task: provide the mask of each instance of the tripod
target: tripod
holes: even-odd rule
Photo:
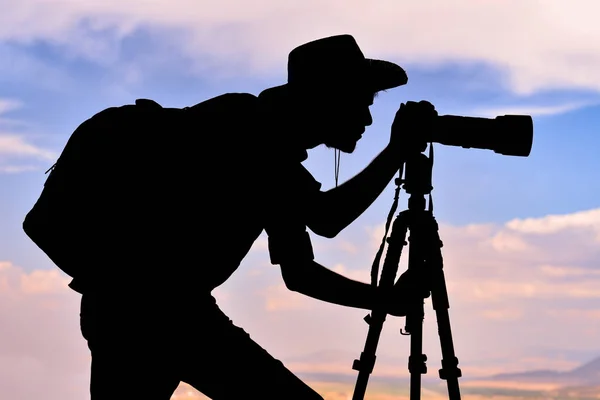
[[[394,203],[388,217],[383,242],[375,259],[371,273],[372,285],[377,286],[379,263],[386,240],[388,247],[379,282],[378,289],[383,290],[393,289],[402,250],[405,245],[406,234],[410,229],[408,269],[418,277],[420,289],[412,292],[408,303],[404,330],[401,334],[411,336],[410,353],[408,365],[410,376],[410,400],[419,400],[421,393],[421,375],[427,373],[426,362],[427,358],[422,349],[424,310],[424,299],[431,295],[433,307],[436,313],[442,356],[442,367],[439,371],[439,379],[446,380],[450,400],[460,400],[460,394],[458,380],[461,374],[455,354],[448,311],[449,303],[444,274],[441,250],[442,244],[438,231],[438,225],[433,215],[431,178],[433,163],[433,150],[430,144],[430,158],[420,152],[406,161],[405,179],[401,180],[402,168],[396,181],[397,187]],[[376,358],[376,351],[380,336],[387,314],[385,310],[376,307],[365,319],[369,327],[367,339],[359,360],[354,360],[353,369],[359,371],[352,400],[363,400],[369,377],[372,372]],[[399,213],[394,222],[390,236],[386,239],[388,228],[397,206],[401,184],[409,195],[408,209]],[[426,209],[425,195],[429,195],[429,209]]]

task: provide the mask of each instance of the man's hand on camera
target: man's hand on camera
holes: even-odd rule
[[[408,308],[412,301],[419,301],[430,296],[430,292],[422,284],[422,278],[419,278],[414,270],[406,270],[399,278],[391,291],[382,295],[382,300],[384,303],[384,308],[388,314],[399,317],[403,317],[406,316]]]
[[[425,151],[434,126],[434,121],[438,114],[433,105],[426,101],[415,102],[411,101],[402,104],[396,114],[391,128],[390,145],[403,158],[407,156]]]

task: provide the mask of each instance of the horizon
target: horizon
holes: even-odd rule
[[[491,151],[434,145],[433,196],[441,238],[455,352],[465,379],[538,370],[568,371],[600,357],[600,190],[598,149],[600,144],[600,27],[594,19],[600,3],[575,0],[570,2],[517,0],[478,2],[474,0],[371,3],[307,0],[300,2],[189,1],[181,0],[148,2],[25,0],[7,3],[0,20],[0,257],[0,398],[63,400],[89,398],[90,354],[79,328],[80,295],[67,287],[69,280],[22,231],[22,221],[39,196],[50,168],[79,124],[105,108],[133,103],[140,98],[153,99],[165,107],[184,108],[224,93],[253,93],[285,83],[287,56],[294,47],[318,38],[345,33],[353,34],[366,57],[392,61],[406,69],[409,84],[378,94],[371,109],[373,120],[353,154],[341,154],[339,184],[361,171],[387,144],[394,115],[401,102],[428,100],[440,114],[491,118],[507,114],[532,114],[535,127],[530,157],[502,156]],[[366,337],[365,311],[322,303],[286,289],[277,266],[271,265],[264,232],[231,278],[213,292],[225,314],[295,373],[353,373],[352,360],[360,356]],[[316,261],[345,276],[368,283],[371,264],[382,238],[395,187],[392,183],[363,215],[332,240],[310,233]],[[399,333],[405,318],[387,317],[377,351],[378,361],[370,378],[406,376],[410,340]],[[304,165],[326,190],[335,186],[333,151],[322,146],[311,150]],[[423,351],[428,357],[428,376],[436,379],[441,357],[434,310],[426,300]],[[407,194],[402,190],[398,211],[407,208]],[[177,322],[176,329],[185,329],[195,316]],[[323,355],[351,354],[348,362]],[[211,149],[198,149],[199,158],[208,155]],[[406,251],[398,271],[406,269]],[[381,391],[381,396],[404,396]]]

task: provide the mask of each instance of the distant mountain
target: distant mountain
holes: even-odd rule
[[[285,365],[291,367],[300,378],[311,380],[355,384],[359,372],[352,369],[353,361],[360,357],[360,351],[356,353],[342,350],[326,350],[295,357],[287,358],[284,360]],[[374,370],[369,379],[370,382],[389,383],[409,382],[407,359],[398,357],[392,357],[384,355],[377,355],[376,364]],[[436,368],[428,367],[428,373],[422,376],[422,383],[436,384],[439,383],[440,379]],[[318,371],[318,367],[310,370],[296,368],[300,364],[320,366],[329,365],[331,368],[327,371]],[[404,372],[405,376],[392,372],[386,371],[386,367],[395,366]]]
[[[484,377],[474,377],[464,376],[458,381],[507,381],[529,383],[555,383],[565,386],[597,386],[600,382],[600,356],[576,368],[567,371],[545,370],[537,370],[500,374]],[[358,372],[351,369],[352,361],[360,356],[360,353],[355,354],[347,351],[329,350],[283,360],[287,364],[303,363],[320,365],[325,364],[340,366],[330,371],[298,371],[298,375],[306,379],[345,383],[355,383]],[[378,356],[374,372],[371,376],[370,380],[382,382],[398,382],[407,380],[407,376],[388,375],[384,376],[377,372],[377,366],[392,365],[401,366],[407,363],[406,359]],[[440,382],[436,368],[429,367],[427,375],[422,376],[423,383],[431,383]]]
[[[582,379],[592,381],[596,384],[600,383],[600,357],[599,357],[583,365],[568,372],[569,376],[578,377]]]
[[[527,371],[516,373],[499,374],[484,378],[480,378],[476,380],[501,380],[525,382],[554,383],[569,385],[598,385],[600,382],[600,356],[587,363],[568,371],[542,370]]]

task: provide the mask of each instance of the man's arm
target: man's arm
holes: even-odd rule
[[[341,185],[320,194],[317,204],[312,208],[308,223],[308,227],[317,234],[328,238],[332,238],[358,218],[377,198],[383,191],[398,171],[402,161],[397,152],[388,145],[363,171]]]
[[[370,285],[349,279],[315,262],[310,236],[306,229],[306,220],[316,207],[319,185],[301,165],[288,169],[283,163],[269,168],[264,177],[270,177],[269,182],[281,182],[285,184],[264,184],[264,188],[270,195],[265,196],[263,205],[265,228],[269,242],[269,252],[272,264],[280,266],[283,279],[288,289],[327,302],[344,306],[372,310],[377,300],[376,290]],[[286,176],[283,180],[277,176]],[[275,176],[266,175],[275,173]]]
[[[378,294],[373,286],[361,282],[355,281],[336,273],[314,261],[298,262],[290,261],[281,263],[281,270],[283,279],[288,289],[319,300],[334,304],[350,307],[371,310],[378,301]]]
[[[297,218],[298,214],[292,211],[286,214],[273,202],[267,215],[267,222],[265,229],[268,235],[268,245],[271,264],[280,266],[283,279],[288,289],[308,296],[323,301],[344,306],[372,310],[377,301],[376,290],[370,285],[347,278],[330,270],[314,261],[314,257],[310,235],[306,230],[306,226]]]
[[[313,231],[319,235],[332,238],[354,221],[368,208],[387,186],[394,175],[409,154],[426,151],[429,135],[434,128],[434,121],[437,114],[433,105],[426,101],[402,103],[396,114],[391,130],[390,144],[360,173],[337,188],[322,193],[321,197],[314,205],[313,217],[309,220],[308,225]]]
[[[408,292],[398,292],[395,287],[391,292],[368,284],[353,280],[332,271],[314,261],[314,256],[308,232],[304,229],[284,232],[271,229],[269,237],[269,251],[272,264],[279,265],[285,285],[288,289],[322,301],[343,306],[368,310],[384,307],[387,313],[396,316],[403,316],[406,303],[397,296]]]

